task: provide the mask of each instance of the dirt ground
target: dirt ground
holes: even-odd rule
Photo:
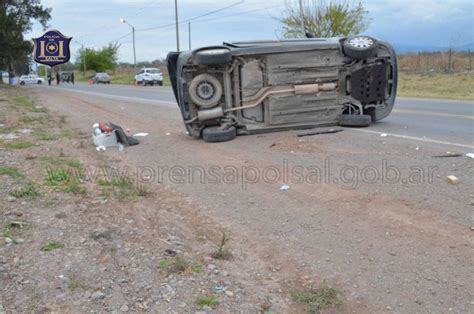
[[[343,132],[324,137],[297,138],[293,132],[243,137],[231,142],[214,145],[191,139],[185,135],[178,112],[168,108],[40,89],[2,89],[0,93],[0,122],[1,126],[0,163],[3,167],[0,206],[3,229],[0,248],[1,312],[83,312],[90,311],[155,312],[276,313],[325,312],[468,313],[474,309],[472,230],[472,161],[466,158],[435,160],[430,157],[446,148],[432,145],[421,147],[422,155],[402,140],[395,140],[389,148],[379,139],[367,145],[366,135]],[[325,159],[337,173],[348,163],[374,165],[386,157],[406,175],[412,164],[436,167],[432,175],[425,167],[428,182],[389,184],[360,182],[353,188],[332,179],[317,184],[292,182],[288,192],[278,190],[284,180],[250,180],[249,169],[271,169],[287,162],[302,167],[317,165],[323,170]],[[133,133],[148,132],[139,146],[97,152],[92,144],[91,125],[98,121],[114,121]],[[224,234],[229,237],[222,251],[227,259],[216,259],[214,253]],[[458,185],[448,185],[445,176],[454,173],[462,180]],[[214,166],[218,175],[203,179],[201,170],[206,173]],[[189,176],[190,166],[199,172],[197,177]],[[33,103],[17,97],[25,94]],[[225,168],[237,171],[233,176]]]

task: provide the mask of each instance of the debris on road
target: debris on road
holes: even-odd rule
[[[285,184],[280,187],[280,191],[288,191],[290,187],[288,187],[290,186]]]
[[[149,133],[137,133],[132,136],[134,137],[144,137],[149,135]]]
[[[165,256],[173,257],[177,255],[177,252],[171,249],[166,249],[165,252]]]
[[[214,286],[214,291],[216,292],[220,292],[224,291],[224,286],[220,284],[218,284]]]
[[[455,157],[459,157],[464,156],[461,153],[449,152],[450,151],[446,152],[446,154],[432,156],[432,157],[437,158],[444,158]]]
[[[474,160],[474,153],[467,153],[466,156],[470,158],[473,158]]]
[[[449,175],[447,178],[449,184],[455,185],[460,183],[460,181],[457,177],[453,175]]]
[[[381,137],[387,137],[387,134],[385,133],[380,134]]]
[[[127,136],[123,129],[118,125],[114,124],[110,122],[108,124],[101,122],[93,124],[93,141],[96,147],[97,151],[104,151],[108,147],[118,147],[119,151],[122,151],[124,146],[136,145],[140,142],[135,138],[131,136]]]
[[[316,131],[306,133],[298,134],[296,135],[299,137],[310,136],[324,134],[329,134],[336,133],[344,131],[344,129],[340,128],[336,129],[332,128],[329,129]]]

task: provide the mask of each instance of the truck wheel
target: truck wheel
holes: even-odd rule
[[[343,114],[345,115],[341,115],[339,123],[341,126],[356,127],[366,127],[370,125],[372,121],[372,117],[369,115],[351,115]]]
[[[218,126],[215,126],[211,127],[206,127],[202,132],[203,139],[207,142],[222,142],[229,141],[235,138],[237,134],[236,129],[236,128],[232,126],[227,129],[223,130],[219,127]]]
[[[209,47],[205,48],[195,51],[193,55],[193,59],[197,64],[202,65],[216,65],[229,64],[232,59],[232,57],[230,49],[226,47],[221,47]]]
[[[366,59],[375,55],[378,44],[377,40],[371,37],[367,36],[354,36],[348,38],[344,41],[343,48],[345,54],[350,57],[357,59]]]
[[[22,81],[21,80],[20,85],[24,86],[22,85],[25,85],[25,83],[26,82]]]

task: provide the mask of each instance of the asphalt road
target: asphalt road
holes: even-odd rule
[[[432,99],[398,98],[393,112],[388,118],[367,128],[356,130],[364,132],[386,133],[390,136],[405,138],[409,140],[430,142],[450,145],[469,149],[474,148],[474,101],[436,100]],[[133,100],[161,106],[165,106],[177,108],[172,89],[168,87],[140,87],[121,85],[109,85],[63,84],[59,86],[52,86],[52,88],[66,89],[78,93],[116,98],[120,100]]]

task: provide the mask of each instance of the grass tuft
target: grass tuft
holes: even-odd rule
[[[32,112],[40,112],[44,113],[47,112],[47,109],[43,107],[39,107],[35,106],[31,100],[28,97],[24,96],[19,96],[12,99],[15,106],[19,107],[24,108]]]
[[[23,176],[16,168],[5,166],[0,166],[0,175],[7,175],[11,177],[11,178],[18,179],[23,177]]]
[[[29,183],[19,189],[14,190],[10,192],[10,195],[15,197],[18,198],[24,198],[33,199],[37,197],[41,196],[41,193],[33,183]]]
[[[217,305],[219,305],[220,301],[218,297],[213,295],[207,295],[205,296],[199,296],[195,299],[195,303],[198,307],[202,308],[206,306],[213,307]]]
[[[50,242],[49,242],[40,248],[41,251],[48,252],[54,250],[59,249],[64,247],[64,244],[60,242],[56,241],[52,241]]]
[[[30,148],[34,146],[35,146],[35,144],[31,142],[17,142],[13,143],[3,143],[2,146],[7,149],[23,149]]]
[[[319,313],[323,310],[339,306],[342,302],[340,299],[340,293],[337,289],[325,286],[317,288],[311,288],[304,290],[297,291],[293,291],[291,294],[294,300],[304,305],[306,309],[307,313],[315,314]]]
[[[110,180],[101,180],[103,179],[97,181],[98,185],[102,187],[102,195],[106,197],[113,196],[117,199],[121,201],[129,201],[134,199],[137,197],[145,197],[149,195],[149,191],[145,187],[141,185],[136,185],[133,180],[127,177],[122,177],[118,178],[114,178]]]
[[[168,274],[178,273],[179,274],[185,273],[187,274],[196,273],[200,273],[202,270],[200,266],[194,263],[192,263],[184,259],[179,257],[173,256],[174,257],[164,258],[160,259],[159,263],[159,267],[167,271]]]
[[[231,258],[232,257],[232,253],[228,251],[224,248],[226,244],[230,239],[228,235],[226,230],[222,230],[221,233],[221,239],[216,249],[212,254],[212,258],[217,259],[222,259],[227,260]]]
[[[84,194],[87,192],[85,187],[81,186],[78,179],[74,176],[67,170],[61,167],[54,169],[48,169],[47,174],[45,180],[48,185],[65,193]]]

